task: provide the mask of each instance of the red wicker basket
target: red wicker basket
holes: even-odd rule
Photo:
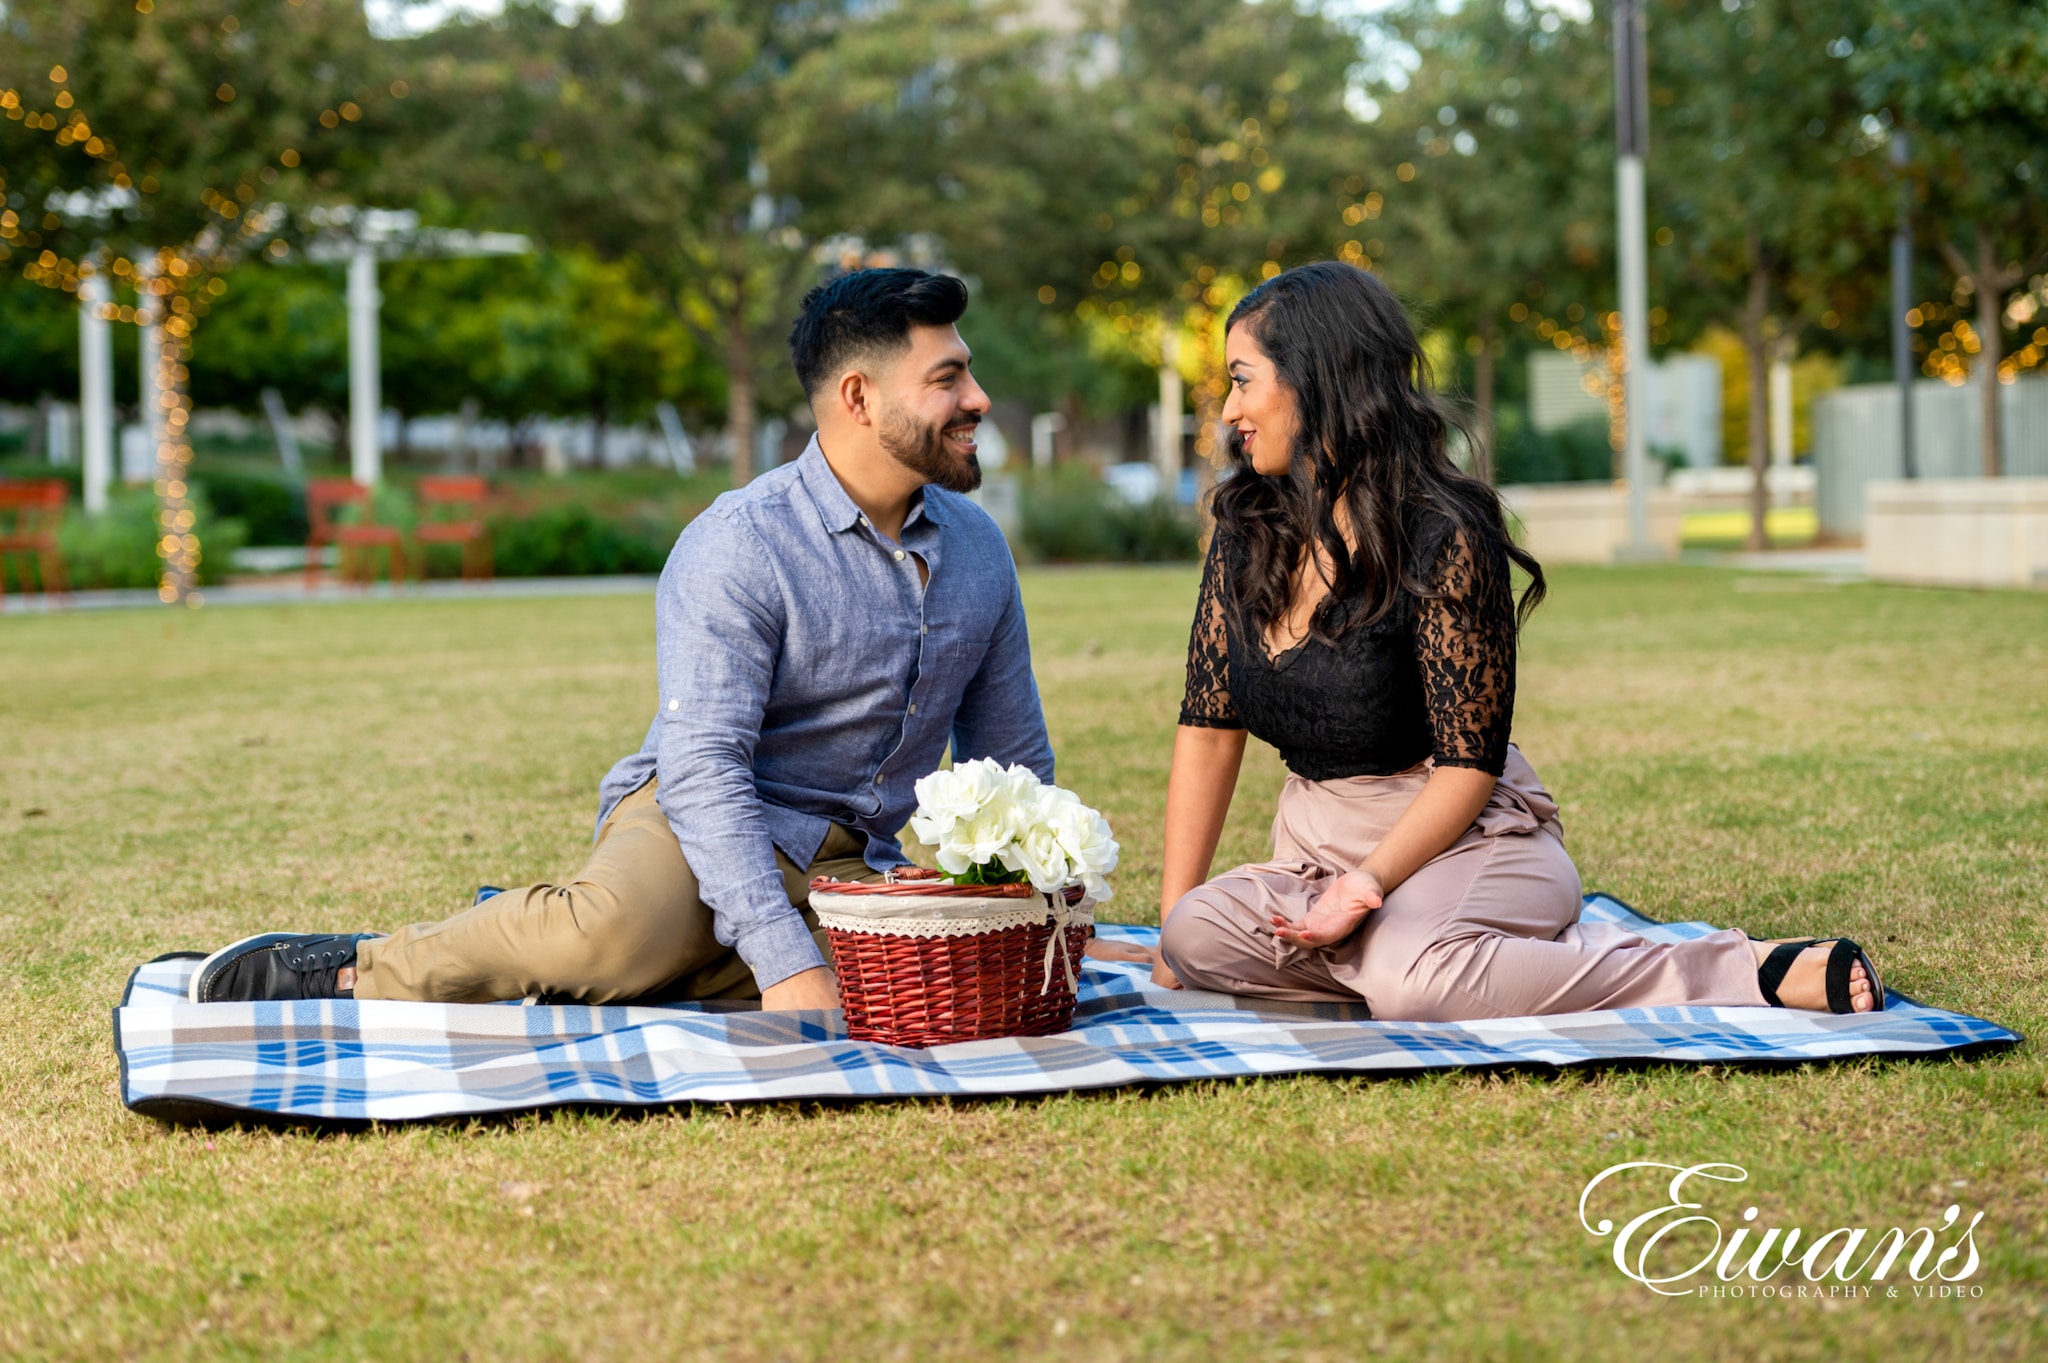
[[[813,880],[810,901],[832,945],[849,1038],[920,1048],[988,1038],[1053,1034],[1070,1029],[1083,949],[1093,930],[1092,905],[1078,884],[1049,895],[1027,885],[956,886],[914,869],[898,872],[893,883],[871,884]]]

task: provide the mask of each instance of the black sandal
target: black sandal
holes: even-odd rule
[[[1835,939],[1826,963],[1825,984],[1829,1012],[1833,1014],[1855,1013],[1850,989],[1852,968],[1858,961],[1862,963],[1868,975],[1874,1000],[1872,1012],[1884,1010],[1886,1005],[1884,988],[1874,962],[1853,939]],[[1776,990],[1802,952],[1830,939],[1805,939],[1779,944],[1758,967],[1758,983],[1764,998],[1771,1007],[1785,1007]]]

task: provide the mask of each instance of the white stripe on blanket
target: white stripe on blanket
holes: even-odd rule
[[[1883,1013],[1843,1016],[1760,1008],[1658,1008],[1436,1024],[1371,1021],[1358,1006],[1273,1003],[1199,991],[1157,991],[1136,964],[1087,960],[1074,1029],[1053,1037],[1005,1039],[915,1050],[847,1040],[838,1013],[767,1013],[697,1005],[630,1007],[463,1005],[352,1000],[192,1005],[184,992],[197,957],[174,957],[140,966],[114,1019],[125,1104],[139,1112],[171,1120],[213,1120],[248,1114],[291,1120],[393,1121],[532,1109],[562,1104],[657,1105],[677,1102],[1041,1093],[1196,1079],[1320,1072],[1392,1074],[1432,1068],[1649,1061],[1688,1063],[1791,1062],[1871,1055],[1926,1056],[2014,1044],[2018,1034],[1983,1019],[1927,1007],[1893,993]],[[1583,918],[1625,925],[1652,939],[1679,940],[1715,931],[1704,923],[1654,924],[1608,896],[1588,896]],[[1104,924],[1104,938],[1151,945],[1158,930]]]

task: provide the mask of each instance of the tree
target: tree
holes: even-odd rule
[[[1883,202],[1882,142],[1862,127],[1863,107],[1842,65],[1841,37],[1861,8],[1845,0],[1725,0],[1718,7],[1673,5],[1658,11],[1650,32],[1653,98],[1663,129],[1652,127],[1652,160],[1659,207],[1680,247],[1686,287],[1738,313],[1748,372],[1748,463],[1752,473],[1750,548],[1767,548],[1767,374],[1775,346],[1836,314],[1826,282],[1847,267],[1882,278]]]
[[[2021,0],[1983,0],[1966,6],[1930,0],[1886,0],[1865,31],[1856,62],[1866,99],[1885,108],[1912,135],[1915,164],[1928,185],[1939,251],[1956,279],[1957,301],[1975,300],[1976,326],[1959,323],[1952,332],[1957,345],[1934,364],[1957,378],[1973,366],[1981,385],[1983,469],[1987,477],[2002,472],[1999,383],[2011,381],[2017,367],[2006,360],[2006,330],[2017,320],[2008,312],[2012,293],[2048,259],[2048,36],[2048,8]],[[1959,352],[1977,356],[1968,367]]]
[[[406,91],[371,77],[376,57],[360,8],[347,0],[294,0],[287,6],[259,5],[243,16],[225,0],[185,0],[159,14],[153,0],[10,0],[6,12],[10,43],[0,50],[0,109],[9,121],[0,141],[0,185],[9,205],[0,215],[0,261],[25,256],[24,277],[72,293],[92,274],[106,274],[133,289],[134,304],[105,303],[110,315],[149,326],[163,337],[155,368],[164,410],[146,413],[159,428],[159,526],[165,600],[184,600],[195,583],[200,547],[184,474],[188,463],[185,351],[194,327],[226,287],[221,275],[240,259],[277,238],[290,206],[333,195],[374,162],[359,139],[340,130],[378,121],[378,112]]]
[[[1397,161],[1405,190],[1385,211],[1387,269],[1421,300],[1432,322],[1463,334],[1474,367],[1475,471],[1492,480],[1498,362],[1506,324],[1545,328],[1539,339],[1590,357],[1606,347],[1598,300],[1612,297],[1613,160],[1611,58],[1604,28],[1506,0],[1469,4],[1452,11],[1418,0],[1384,17],[1389,36],[1413,47],[1418,65],[1397,79],[1385,74],[1374,88],[1383,157]]]
[[[805,117],[786,97],[791,67],[851,20],[830,7],[750,5],[731,0],[632,0],[614,23],[519,3],[488,24],[459,25],[423,39],[414,59],[424,93],[440,113],[447,132],[417,158],[437,168],[458,194],[516,215],[551,244],[586,248],[604,260],[629,264],[673,316],[697,334],[724,365],[727,381],[727,439],[736,484],[750,478],[762,358],[783,337],[795,295],[815,270],[806,243],[772,177],[766,155],[781,122]]]

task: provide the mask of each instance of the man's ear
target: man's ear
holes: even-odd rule
[[[871,380],[859,370],[850,370],[841,376],[834,390],[834,398],[842,412],[859,425],[874,425],[876,420],[874,405],[875,389]]]

